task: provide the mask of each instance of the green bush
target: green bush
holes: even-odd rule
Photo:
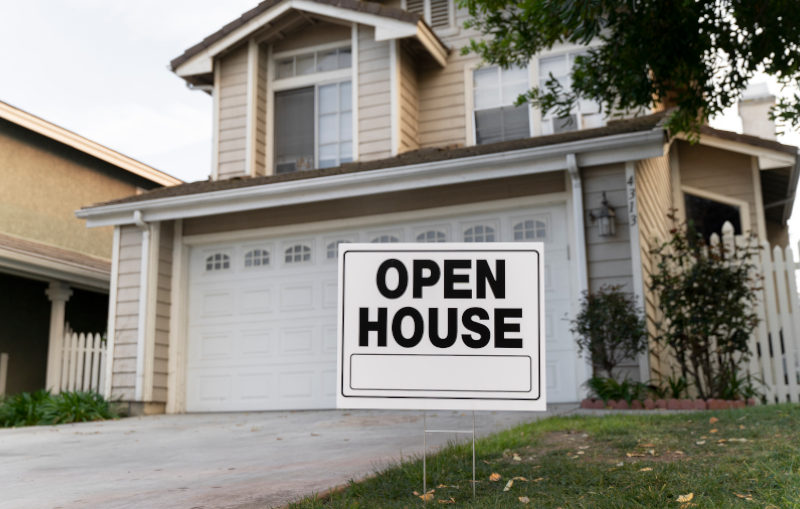
[[[57,395],[52,395],[49,391],[39,390],[32,394],[23,392],[9,398],[0,405],[0,427],[13,427],[62,424],[66,423],[95,421],[118,418],[119,416],[113,407],[111,402],[98,393],[78,391],[70,392],[63,392]]]
[[[647,385],[640,382],[636,382],[627,378],[620,382],[613,378],[609,377],[607,378],[594,376],[587,381],[586,384],[596,398],[603,400],[604,404],[611,400],[623,400],[630,404],[635,400],[644,401],[647,391]]]

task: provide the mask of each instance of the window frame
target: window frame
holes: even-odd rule
[[[432,10],[431,5],[431,0],[423,0],[424,10],[422,17],[425,22],[431,29],[435,31],[438,36],[443,37],[460,34],[460,28],[456,22],[456,15],[455,0],[448,0],[449,23],[448,27],[434,28],[431,25],[431,14]],[[401,0],[401,10],[407,10],[407,0]]]
[[[758,234],[759,238],[764,238],[761,236],[767,232],[760,232],[756,221],[755,227],[750,215],[750,204],[746,201],[691,186],[681,185],[680,189],[681,193],[680,200],[682,214],[685,220],[686,213],[684,204],[685,202],[685,194],[688,194],[734,207],[739,207],[740,223],[744,234],[755,230]]]
[[[494,243],[502,241],[500,229],[497,220],[488,220],[486,221],[478,221],[466,223],[461,225],[461,242],[468,242],[466,239],[466,232],[470,229],[480,226],[492,228],[494,232],[494,241],[484,241],[480,242],[474,241],[469,242],[474,244],[485,243]],[[486,233],[483,234],[485,237]]]
[[[334,258],[328,258],[327,255],[328,247],[331,243],[342,242],[350,243],[354,243],[358,242],[358,234],[349,234],[343,235],[331,236],[323,237],[323,249],[324,253],[323,262],[326,263],[338,263],[338,249],[337,254]]]
[[[281,267],[294,267],[315,264],[316,248],[313,239],[304,238],[304,239],[287,240],[281,243],[280,251],[280,259]],[[309,253],[310,255],[309,260],[305,260],[288,262],[286,260],[286,253],[288,249],[292,249],[299,245],[304,246],[309,248]]]
[[[230,272],[234,271],[235,263],[235,253],[230,249],[213,249],[209,250],[204,250],[203,255],[203,275],[212,275]],[[209,270],[207,267],[208,262],[208,258],[218,254],[227,256],[229,265],[228,268],[213,269]]]
[[[474,73],[479,70],[493,67],[498,69],[499,85],[501,91],[503,87],[502,76],[502,68],[498,65],[480,68],[476,65],[470,69],[468,76],[469,82],[469,86],[464,88],[469,88],[470,106],[469,115],[471,119],[472,142],[471,145],[477,145],[477,132],[476,111],[488,111],[510,106],[513,106],[513,102],[506,104],[501,103],[496,106],[485,108],[476,108],[474,102],[474,94],[475,90],[474,83]],[[529,131],[528,133],[529,137],[533,137],[533,131],[532,105],[527,102]],[[530,88],[531,78],[530,63],[524,70],[528,71],[528,91]]]
[[[509,217],[509,242],[550,242],[552,239],[552,223],[550,214],[541,214],[537,215],[530,215]],[[545,227],[546,229],[544,238],[536,238],[528,240],[524,239],[518,241],[514,239],[515,227],[518,223],[523,223],[529,220],[545,222]]]
[[[275,251],[274,246],[270,243],[260,243],[256,244],[245,244],[241,246],[241,252],[242,270],[247,271],[258,270],[256,271],[269,270],[275,266]],[[258,249],[269,252],[269,263],[265,265],[254,266],[246,267],[246,258],[247,254]]]

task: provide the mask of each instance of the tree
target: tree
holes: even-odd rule
[[[647,344],[647,331],[643,314],[637,306],[633,295],[623,293],[620,286],[604,286],[596,292],[585,292],[581,305],[581,311],[571,323],[571,332],[577,336],[577,343],[581,352],[587,351],[596,371],[601,369],[605,371],[610,379],[614,377],[613,369],[625,359],[630,359],[645,351]]]
[[[593,44],[587,52],[574,60],[571,89],[565,89],[551,75],[544,88],[534,87],[518,99],[517,105],[529,101],[546,113],[554,109],[558,117],[566,117],[580,98],[599,102],[605,111],[623,114],[650,109],[660,104],[677,107],[669,115],[665,126],[674,134],[684,132],[693,140],[698,135],[700,125],[736,102],[757,69],[775,77],[783,86],[796,88],[800,78],[800,4],[797,0],[524,0],[517,2],[502,0],[457,0],[471,15],[466,28],[475,28],[485,36],[481,41],[472,40],[461,52],[475,52],[487,63],[503,66],[526,65],[532,57],[558,43]],[[770,114],[787,128],[800,130],[800,96],[795,92],[793,98],[780,100]]]

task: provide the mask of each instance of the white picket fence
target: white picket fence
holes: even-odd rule
[[[747,369],[750,374],[764,383],[761,392],[765,393],[768,402],[800,402],[800,308],[800,302],[796,277],[797,266],[794,260],[794,253],[789,245],[784,249],[776,245],[772,250],[766,241],[761,244],[755,271],[764,278],[759,293],[755,311],[759,319],[759,324],[750,337],[749,347],[752,354],[749,359]],[[722,241],[731,248],[734,241],[741,248],[751,241],[742,236],[734,236],[734,229],[730,223],[724,223]],[[711,244],[715,245],[721,240],[714,234],[711,239]]]
[[[100,392],[104,385],[107,357],[106,343],[102,339],[100,334],[73,333],[67,326],[62,349],[61,362],[61,375],[60,386],[53,392],[68,391],[89,391]]]

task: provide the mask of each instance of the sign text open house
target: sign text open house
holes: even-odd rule
[[[541,281],[543,266],[542,244],[498,244],[461,244],[426,245],[414,244],[344,244],[340,245],[337,405],[342,408],[426,408],[490,410],[506,409],[539,410],[545,407],[543,384],[544,349],[542,344],[543,296]]]

